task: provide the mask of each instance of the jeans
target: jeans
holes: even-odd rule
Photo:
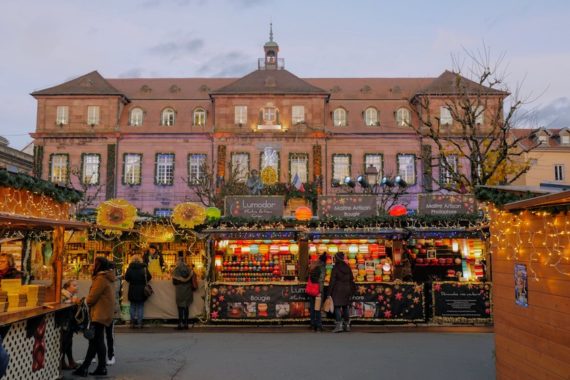
[[[142,325],[144,310],[144,302],[131,302],[130,305],[130,313],[131,323],[136,324]]]
[[[115,321],[113,320],[110,325],[105,327],[105,333],[107,344],[107,355],[110,360],[114,355],[114,327]]]
[[[95,331],[95,335],[93,339],[89,340],[89,343],[86,355],[81,367],[87,369],[96,355],[98,360],[97,365],[98,369],[106,368],[106,352],[104,332],[105,332],[105,326],[97,322],[91,322],[92,326],[94,326]]]
[[[349,307],[348,305],[340,306],[336,306],[335,304],[334,309],[335,320],[337,323],[342,321],[343,320],[347,322],[349,321]]]
[[[189,307],[178,307],[178,314],[179,318],[178,321],[178,325],[181,326],[188,327],[189,321],[188,323],[189,315]]]
[[[310,305],[310,322],[311,326],[316,327],[322,327],[322,315],[321,310],[315,310],[315,305],[316,297],[309,297]]]

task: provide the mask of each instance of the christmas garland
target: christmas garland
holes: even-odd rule
[[[11,173],[5,170],[0,170],[0,187],[8,187],[18,189],[24,189],[36,194],[40,194],[48,196],[61,203],[77,203],[83,198],[83,194],[76,190],[59,186],[51,182],[43,180],[20,173]]]
[[[508,203],[514,202],[531,198],[538,196],[530,191],[522,193],[517,193],[506,190],[493,189],[487,188],[482,188],[480,187],[475,189],[475,197],[478,201],[483,202],[490,202],[498,206],[502,206]]]

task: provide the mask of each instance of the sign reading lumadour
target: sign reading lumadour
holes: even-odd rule
[[[229,196],[225,198],[225,215],[228,216],[252,218],[259,218],[259,219],[275,217],[282,217],[284,210],[284,196]]]
[[[433,314],[435,320],[451,320],[459,318],[462,319],[483,319],[487,320],[491,318],[491,283],[470,283],[448,282],[434,282],[432,291],[433,301]]]
[[[338,217],[347,218],[368,217],[377,215],[377,205],[376,196],[364,195],[339,195],[335,196],[318,196],[318,214],[319,218],[326,217]]]
[[[418,213],[428,215],[446,215],[469,214],[476,212],[476,205],[473,195],[455,194],[451,195],[445,194],[418,194]]]

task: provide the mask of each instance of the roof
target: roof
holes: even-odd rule
[[[108,79],[109,83],[122,92],[130,99],[135,100],[175,99],[198,99],[209,100],[209,92],[217,88],[228,85],[239,78],[127,78],[120,79]]]
[[[211,92],[212,95],[252,94],[293,94],[328,95],[329,92],[313,85],[284,69],[280,70],[256,70],[245,76],[229,84]]]
[[[330,91],[330,99],[333,100],[349,99],[353,100],[374,99],[399,100],[411,98],[423,87],[432,82],[434,78],[423,77],[415,78],[403,78],[304,78],[309,83],[313,85]]]
[[[437,78],[428,85],[419,91],[416,95],[455,95],[467,93],[494,95],[508,95],[508,92],[484,86],[466,78],[457,73],[446,70]]]
[[[115,88],[96,71],[92,71],[92,72],[59,85],[45,89],[33,92],[31,96],[42,96],[65,95],[111,95],[124,96],[123,93]]]
[[[547,188],[538,186],[516,185],[483,185],[479,188],[484,188],[508,192],[522,193],[545,194],[549,194],[556,193],[560,191],[560,189],[552,188]]]
[[[505,209],[510,211],[515,210],[535,208],[549,207],[558,206],[565,206],[570,205],[570,191],[564,191],[558,193],[545,195],[533,198],[515,202],[509,203],[504,206]]]
[[[544,128],[534,129],[514,128],[510,130],[510,131],[513,136],[517,138],[524,137],[519,143],[525,148],[530,148],[537,145],[537,141],[533,138],[541,131],[546,133],[549,136],[548,141],[539,145],[534,148],[536,150],[542,150],[551,148],[563,148],[570,149],[570,145],[561,144],[560,135],[568,133],[568,128],[554,129],[548,129]]]

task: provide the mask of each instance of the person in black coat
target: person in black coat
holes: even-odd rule
[[[128,299],[130,303],[130,308],[131,328],[136,328],[134,327],[142,328],[144,309],[144,303],[146,300],[144,289],[146,285],[152,278],[151,274],[139,255],[133,255],[130,263],[125,275],[125,279],[129,284],[128,295]]]
[[[335,256],[335,264],[331,274],[329,286],[329,295],[333,299],[335,319],[336,323],[334,332],[350,331],[349,308],[352,296],[355,290],[355,285],[352,271],[348,265],[344,260],[345,256],[343,252],[338,252]]]

